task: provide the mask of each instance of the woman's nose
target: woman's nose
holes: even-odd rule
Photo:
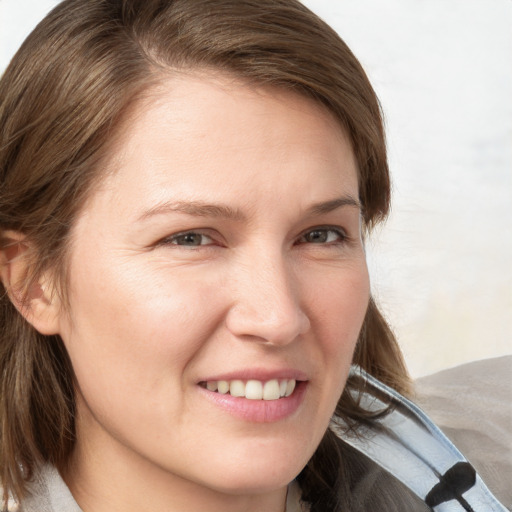
[[[299,336],[307,332],[310,327],[310,321],[301,303],[300,287],[292,272],[286,269],[285,263],[275,258],[259,258],[243,266],[236,274],[231,281],[233,301],[226,320],[228,329],[236,336],[244,339],[279,345],[284,345],[292,342]]]

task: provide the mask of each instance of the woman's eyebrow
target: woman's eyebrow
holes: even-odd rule
[[[158,204],[142,213],[137,221],[143,221],[154,216],[178,212],[193,216],[202,217],[212,217],[238,221],[241,222],[247,220],[247,216],[240,210],[223,204],[211,203],[207,203],[200,201],[179,201],[175,202],[165,202]],[[361,209],[361,203],[351,196],[345,196],[314,204],[307,209],[307,214],[312,215],[319,215],[327,213],[342,207],[349,206]]]
[[[348,195],[337,198],[328,201],[316,203],[311,206],[307,210],[309,214],[316,215],[326,214],[339,208],[347,206],[354,207],[361,210],[362,208],[360,201],[349,195]]]
[[[179,201],[175,202],[167,202],[161,203],[145,211],[137,220],[142,221],[153,216],[177,212],[193,216],[204,217],[213,217],[239,221],[247,220],[245,214],[239,210],[223,204],[207,203],[200,201]]]

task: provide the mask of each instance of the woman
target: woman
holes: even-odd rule
[[[388,214],[389,179],[379,102],[356,58],[332,30],[296,1],[185,0],[169,1],[105,0],[64,0],[31,34],[5,73],[0,86],[1,161],[0,230],[2,297],[1,366],[2,380],[0,461],[5,501],[10,493],[24,511],[182,510],[233,511],[429,510],[428,506],[392,476],[339,437],[329,422],[352,427],[368,423],[375,414],[356,399],[369,383],[355,374],[348,378],[353,363],[399,392],[406,393],[410,385],[397,343],[370,297],[363,242],[365,232]]]

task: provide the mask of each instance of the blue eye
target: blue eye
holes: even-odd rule
[[[302,235],[299,240],[300,243],[321,244],[330,244],[341,243],[345,241],[347,237],[345,233],[339,229],[331,228],[316,228],[309,231]]]
[[[168,238],[165,242],[174,245],[189,247],[196,247],[200,246],[209,245],[213,242],[212,238],[204,234],[196,232],[191,231],[174,235]]]

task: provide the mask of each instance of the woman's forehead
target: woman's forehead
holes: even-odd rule
[[[322,105],[296,93],[278,88],[256,87],[219,75],[213,77],[191,75],[168,80],[133,107],[121,126],[116,145],[111,149],[109,167],[115,172],[126,166],[139,165],[138,175],[150,169],[155,171],[154,176],[169,173],[171,167],[177,167],[185,161],[193,167],[178,173],[183,181],[193,172],[204,180],[220,178],[220,170],[233,165],[242,174],[252,168],[263,171],[270,156],[275,158],[271,175],[277,180],[281,171],[277,160],[296,159],[297,179],[301,169],[321,154],[325,157],[344,159],[348,156],[353,159],[350,143],[332,114]]]
[[[339,125],[325,107],[296,93],[274,88],[257,88],[221,75],[207,76],[188,75],[166,81],[136,105],[124,120],[115,144],[107,155],[106,167],[109,171],[104,186],[119,194],[122,187],[134,197],[152,193],[154,202],[164,201],[165,190],[206,200],[216,188],[227,193],[237,185],[256,191],[257,184],[271,192],[276,189],[279,183],[297,187],[304,182],[329,182],[330,187],[346,185],[348,175],[353,188],[356,181],[356,164],[350,144]],[[357,197],[357,185],[351,194]]]

